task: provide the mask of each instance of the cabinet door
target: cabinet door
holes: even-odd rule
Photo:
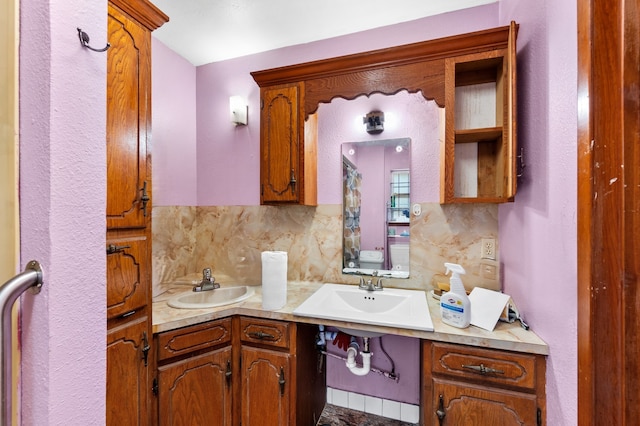
[[[425,413],[426,424],[441,425],[490,426],[537,425],[538,409],[535,395],[486,387],[482,387],[460,382],[433,379],[433,406],[436,412],[430,413]]]
[[[159,426],[196,425],[231,425],[232,402],[231,347],[221,349],[159,367]]]
[[[288,354],[249,347],[242,347],[242,354],[241,390],[242,394],[242,418],[241,425],[246,426],[283,426],[289,424],[290,404],[290,390],[291,386],[290,361]]]
[[[148,403],[150,387],[148,377],[149,339],[147,316],[121,326],[115,327],[107,331],[107,367],[106,378],[108,385],[106,389],[106,424],[117,426],[128,425],[132,426],[148,424]]]
[[[142,236],[137,238],[107,239],[107,318],[111,319],[134,311],[141,307],[146,305],[148,289],[150,287],[149,278],[148,246],[146,238]]]
[[[107,228],[133,228],[146,226],[150,211],[150,176],[148,176],[147,140],[150,123],[150,32],[109,4],[108,29],[108,40],[111,46],[107,52],[107,139]]]
[[[298,202],[303,180],[300,148],[302,135],[301,128],[303,120],[300,113],[300,88],[298,84],[262,89],[261,134],[261,203]]]
[[[496,49],[447,58],[445,62],[445,137],[441,161],[441,203],[481,202],[499,203],[513,201],[516,191],[516,47],[517,25],[512,22],[506,39]]]

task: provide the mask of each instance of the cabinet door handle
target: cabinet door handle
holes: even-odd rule
[[[264,333],[263,331],[260,331],[256,332],[251,332],[247,335],[253,338],[261,340],[265,339],[274,340],[275,336],[271,334],[267,333]]]
[[[442,426],[446,413],[444,409],[444,400],[443,395],[439,395],[439,403],[438,408],[436,412],[439,422],[439,425]]]
[[[232,372],[231,367],[230,360],[228,360],[227,363],[225,375],[228,386],[229,385],[231,384]]]
[[[294,194],[296,193],[296,185],[297,181],[295,177],[295,171],[292,167],[290,177],[290,184],[293,195]]]
[[[143,332],[143,339],[142,344],[143,342],[142,353],[145,367],[149,366],[148,365],[148,354],[150,350],[150,346],[148,341],[147,334],[146,332]]]
[[[107,246],[106,251],[107,255],[108,255],[120,252],[130,248],[132,247],[128,245],[121,246],[118,246],[113,244],[111,244]]]
[[[147,215],[147,204],[150,200],[150,198],[147,192],[147,181],[144,181],[143,186],[140,190],[141,192],[142,190],[141,201],[142,205],[141,208],[143,211],[143,216],[146,217]]]
[[[280,393],[282,397],[284,394],[286,381],[285,378],[283,367],[281,367],[280,372],[279,379]]]
[[[504,371],[495,369],[494,368],[486,367],[482,364],[478,365],[462,365],[463,368],[469,369],[479,373],[482,375],[491,374],[504,374]]]

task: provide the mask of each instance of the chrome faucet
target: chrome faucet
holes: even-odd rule
[[[372,292],[373,291],[383,291],[383,284],[384,278],[380,277],[378,278],[376,283],[374,283],[374,278],[378,275],[378,271],[373,271],[373,278],[369,278],[365,281],[364,277],[360,277],[359,289],[361,289]]]
[[[215,277],[212,276],[210,267],[203,270],[203,278],[201,282],[193,287],[193,291],[195,292],[208,291],[216,289],[221,285],[215,282]]]

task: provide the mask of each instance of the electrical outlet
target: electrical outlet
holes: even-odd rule
[[[495,239],[489,238],[483,238],[481,242],[481,259],[487,259],[496,260],[496,256]]]

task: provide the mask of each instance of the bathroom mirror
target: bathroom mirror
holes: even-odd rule
[[[343,143],[341,147],[343,189],[343,273],[350,274],[388,276],[396,278],[409,278],[410,205],[410,159],[411,147],[409,138],[392,139]]]

